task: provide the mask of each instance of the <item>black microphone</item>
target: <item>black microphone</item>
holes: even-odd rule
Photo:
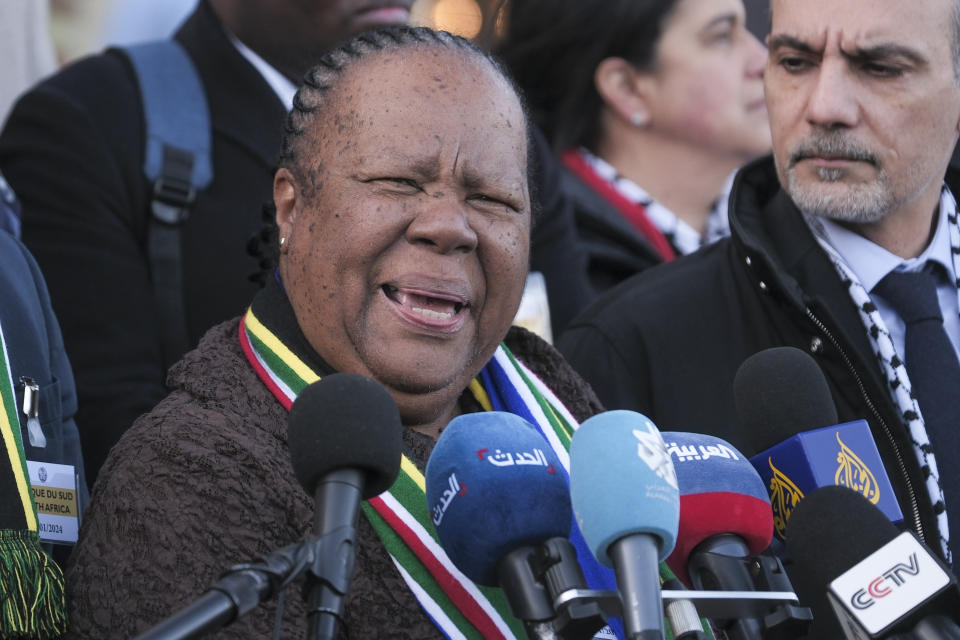
[[[836,621],[828,610],[833,610],[846,638],[890,638],[941,640],[960,638],[960,629],[954,621],[960,609],[960,595],[955,578],[943,562],[910,532],[901,532],[872,504],[858,492],[835,486],[819,489],[806,497],[795,509],[788,527],[787,547],[805,582],[816,595],[815,610],[818,614],[810,633],[809,638],[835,637]]]
[[[808,353],[793,347],[777,347],[763,350],[747,358],[737,370],[733,383],[734,399],[738,417],[748,432],[754,451],[762,451],[799,432],[835,424],[838,417],[828,384],[818,364]]]
[[[307,574],[308,626],[309,637],[333,639],[342,613],[343,601],[353,576],[357,517],[360,500],[378,495],[392,485],[400,468],[401,425],[398,410],[391,396],[376,382],[351,374],[333,374],[305,388],[292,405],[289,420],[288,445],[295,474],[308,493],[317,497],[313,532],[300,541],[266,555],[257,562],[237,565],[228,570],[217,583],[197,600],[138,636],[136,640],[172,640],[195,638],[232,623],[287,586],[300,575]]]
[[[734,379],[735,404],[743,427],[746,449],[757,453],[750,459],[768,488],[774,519],[774,534],[779,541],[783,540],[792,509],[807,494],[823,486],[841,485],[857,489],[881,509],[892,522],[901,522],[903,517],[869,426],[863,419],[837,425],[837,413],[828,384],[818,364],[808,353],[792,347],[781,347],[761,351],[744,361]]]
[[[304,389],[292,405],[289,417],[288,443],[294,473],[305,490],[316,498],[316,508],[313,532],[320,542],[313,566],[308,573],[307,601],[308,637],[334,639],[340,622],[344,600],[354,573],[356,530],[360,501],[380,494],[393,484],[400,469],[402,424],[396,404],[387,391],[376,382],[358,375],[339,373],[327,376]]]

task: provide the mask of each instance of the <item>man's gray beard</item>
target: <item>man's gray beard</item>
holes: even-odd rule
[[[784,188],[799,209],[809,214],[828,218],[842,222],[863,224],[876,222],[884,218],[894,207],[893,197],[888,188],[886,172],[882,169],[873,181],[853,185],[838,185],[841,189],[827,189],[828,184],[842,181],[846,170],[840,168],[821,168],[816,171],[818,181],[814,183],[801,183],[797,178],[795,168],[791,167],[787,172],[787,183]]]

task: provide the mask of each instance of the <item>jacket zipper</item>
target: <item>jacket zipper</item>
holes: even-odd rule
[[[913,528],[924,543],[926,542],[921,520],[917,496],[907,471],[906,466],[901,454],[901,450],[887,424],[870,398],[860,377],[848,356],[839,343],[823,322],[818,319],[809,307],[805,307],[806,315],[820,330],[841,356],[846,366],[856,382],[862,397],[890,443],[893,449],[898,468],[905,481],[910,501],[911,512],[913,520]]]

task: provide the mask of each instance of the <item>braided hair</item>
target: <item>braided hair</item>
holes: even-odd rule
[[[289,169],[295,175],[302,176],[299,155],[302,140],[318,116],[323,112],[340,81],[351,66],[376,54],[415,48],[435,47],[459,50],[468,57],[486,64],[513,89],[520,101],[526,121],[530,122],[522,95],[504,67],[487,52],[460,36],[423,27],[401,25],[385,27],[359,34],[324,55],[316,65],[306,73],[293,101],[293,108],[286,117],[278,167]],[[275,220],[275,208],[272,203],[263,206],[264,228],[248,243],[248,252],[259,258],[260,271],[249,278],[262,284],[277,264],[279,255],[278,232]],[[539,209],[535,186],[532,181],[528,181],[534,220]],[[528,145],[528,174],[533,175],[533,149],[528,123],[527,128]]]

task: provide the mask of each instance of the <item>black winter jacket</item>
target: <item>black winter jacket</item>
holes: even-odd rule
[[[79,408],[76,418],[91,483],[111,447],[134,420],[167,395],[164,379],[171,362],[163,359],[146,246],[152,186],[143,175],[144,122],[136,78],[127,59],[115,50],[80,60],[27,91],[14,108],[0,137],[0,165],[23,204],[23,238],[42,268],[76,376]],[[211,110],[213,181],[199,196],[180,234],[187,329],[192,345],[213,325],[241,313],[259,287],[247,277],[259,270],[258,261],[247,253],[247,241],[263,226],[262,205],[271,198],[273,167],[279,151],[285,108],[270,87],[233,45],[207,2],[202,2],[175,36],[195,63]]]
[[[939,553],[934,508],[927,495],[922,472],[900,414],[887,393],[885,381],[856,308],[834,268],[790,199],[779,187],[772,159],[764,158],[749,165],[737,176],[731,196],[730,213],[732,236],[691,255],[643,273],[608,292],[570,326],[559,342],[560,349],[577,370],[590,382],[606,407],[637,410],[649,416],[661,429],[709,433],[726,439],[749,456],[766,447],[764,434],[747,433],[738,420],[732,389],[735,372],[747,357],[768,347],[793,346],[812,353],[826,376],[841,422],[864,418],[869,423],[908,526],[919,533]],[[956,193],[960,183],[947,176]]]
[[[771,445],[770,434],[748,432],[739,421],[733,395],[733,378],[744,359],[766,348],[788,346],[804,349],[816,359],[827,379],[840,422],[867,419],[904,517],[904,526],[915,530],[935,553],[941,554],[934,507],[926,490],[923,473],[902,417],[887,392],[886,383],[856,308],[834,268],[792,201],[780,188],[772,160],[766,157],[747,166],[736,178],[729,207],[732,236],[674,262],[646,271],[606,293],[562,335],[558,346],[576,370],[592,384],[605,407],[637,410],[649,416],[661,429],[707,433],[726,439],[749,456]],[[813,608],[815,621],[808,638],[842,637],[821,585],[801,567],[787,567],[802,602]],[[960,189],[959,177],[948,173],[947,181],[955,193]]]

